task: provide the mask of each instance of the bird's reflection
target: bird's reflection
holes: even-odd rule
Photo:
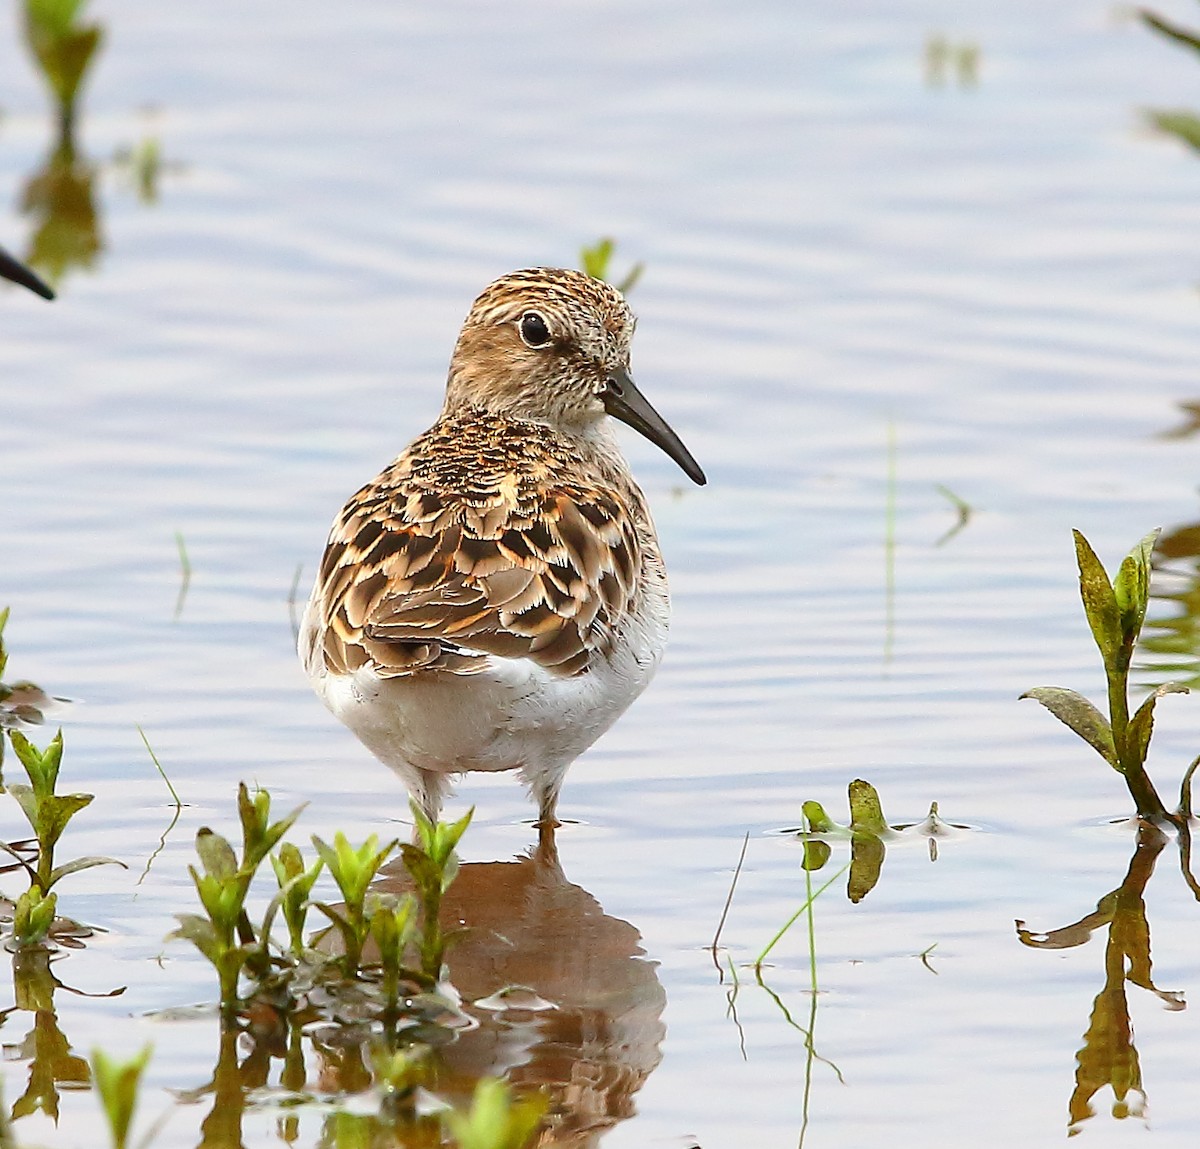
[[[565,878],[551,834],[543,836],[537,847],[516,860],[463,864],[443,903],[443,921],[466,931],[447,953],[450,979],[479,1025],[440,1049],[441,1085],[449,1094],[465,1096],[484,1075],[504,1076],[521,1089],[544,1088],[552,1098],[549,1125],[541,1145],[580,1147],[596,1145],[603,1131],[634,1114],[633,1098],[660,1060],[665,994],[653,963],[645,958],[638,930],[628,922],[608,915],[590,893]],[[407,886],[402,873],[391,873],[375,888],[399,893]]]

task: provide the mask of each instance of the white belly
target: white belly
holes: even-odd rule
[[[644,690],[656,671],[666,640],[669,610],[665,581],[652,580],[645,586],[640,609],[628,615],[609,655],[596,655],[586,671],[570,678],[556,677],[529,659],[491,656],[486,670],[468,675],[428,670],[393,678],[380,678],[368,665],[348,675],[329,674],[319,656],[315,620],[320,616],[311,603],[301,626],[300,649],[313,685],[329,709],[384,763],[398,772],[412,791],[423,789],[422,774],[452,775],[466,771],[501,771],[518,769],[534,791],[558,785],[568,765],[602,735]]]

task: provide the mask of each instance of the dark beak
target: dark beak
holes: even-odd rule
[[[0,276],[25,287],[46,299],[51,300],[55,298],[55,292],[29,269],[17,261],[2,248],[0,248]]]
[[[603,396],[604,405],[608,414],[632,427],[672,458],[696,485],[706,485],[706,477],[689,451],[671,428],[638,390],[626,369],[622,368],[610,374]]]

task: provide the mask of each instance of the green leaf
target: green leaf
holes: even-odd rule
[[[212,924],[208,919],[196,914],[186,913],[174,915],[180,923],[178,928],[167,935],[168,940],[178,939],[189,940],[206,956],[212,960],[212,953],[224,948]]]
[[[279,896],[293,951],[298,956],[304,951],[303,933],[310,893],[325,863],[319,858],[306,872],[301,851],[292,843],[283,843],[278,855],[271,855],[271,861],[280,889]]]
[[[270,825],[270,795],[266,789],[257,789],[252,799],[245,784],[240,782],[238,793],[238,810],[243,832],[243,862],[253,873],[303,812],[306,804],[302,804],[276,823]]]
[[[802,811],[809,833],[836,833],[842,829],[829,817],[821,804],[814,800],[804,801]]]
[[[444,861],[456,847],[470,824],[474,814],[474,807],[471,807],[463,817],[451,824],[439,823],[438,843],[441,850],[441,857],[435,856],[435,861]]]
[[[60,838],[71,818],[94,800],[94,794],[75,794],[59,795],[49,794],[43,796],[39,804],[38,814],[37,835],[44,849],[52,847]]]
[[[1152,127],[1165,134],[1173,136],[1193,149],[1200,151],[1200,116],[1193,112],[1185,110],[1151,110],[1145,114]]]
[[[852,831],[857,835],[861,833],[877,837],[885,836],[890,829],[883,814],[879,797],[875,787],[865,780],[857,779],[849,784],[848,791]]]
[[[1073,530],[1079,572],[1081,596],[1090,628],[1106,665],[1115,662],[1122,645],[1122,631],[1120,613],[1112,586],[1104,569],[1087,539],[1079,531]]]
[[[304,864],[300,850],[293,843],[283,843],[277,855],[272,855],[270,860],[280,888],[304,873]]]
[[[53,923],[56,912],[56,896],[53,892],[44,894],[35,886],[31,886],[19,898],[14,909],[12,933],[17,948],[26,948],[38,945],[45,939]]]
[[[615,242],[610,238],[601,238],[593,247],[584,246],[581,251],[582,270],[592,278],[603,280],[607,278],[608,267],[615,248]]]
[[[8,787],[8,791],[18,803],[31,827],[36,833],[38,829],[38,802],[31,786],[23,783],[11,783]]]
[[[403,864],[413,878],[414,883],[420,891],[441,890],[441,870],[429,855],[417,846],[410,843],[401,843],[400,847]]]
[[[1130,722],[1128,732],[1128,747],[1134,755],[1134,761],[1140,766],[1145,764],[1153,728],[1153,715],[1157,699],[1166,694],[1175,693],[1188,694],[1189,690],[1186,686],[1175,683],[1167,683],[1156,688],[1142,703]]]
[[[1142,21],[1152,29],[1187,47],[1200,51],[1200,36],[1181,26],[1168,21],[1154,13],[1143,9],[1137,12]]]
[[[100,856],[89,856],[76,859],[54,868],[50,875],[50,886],[56,884],[62,877],[98,866],[112,864],[128,869],[126,863],[115,858]]]
[[[525,1149],[539,1127],[548,1106],[548,1098],[541,1093],[515,1099],[508,1084],[501,1079],[486,1077],[477,1082],[470,1109],[466,1114],[450,1110],[443,1114],[443,1120],[460,1149]]]
[[[1114,596],[1120,614],[1123,636],[1126,642],[1136,641],[1144,620],[1149,598],[1151,559],[1160,531],[1156,530],[1143,537],[1123,560],[1113,585]]]
[[[359,848],[352,847],[343,832],[337,831],[332,848],[314,834],[312,840],[320,858],[325,864],[352,912],[360,912],[366,892],[380,865],[396,844],[395,840],[378,850],[378,836],[372,833]]]
[[[207,827],[201,827],[196,834],[195,847],[202,863],[206,874],[222,882],[232,880],[238,872],[238,863],[234,850],[226,839]]]
[[[619,282],[615,285],[618,291],[623,295],[628,294],[640,279],[644,269],[644,263],[639,261],[632,267],[627,275]]]
[[[398,968],[403,952],[414,932],[416,923],[417,902],[410,893],[400,898],[373,895],[367,899],[367,915],[371,934],[375,937],[380,953],[380,963],[383,968],[394,971]]]
[[[1039,702],[1090,745],[1115,769],[1121,771],[1110,723],[1091,702],[1073,690],[1059,687],[1035,687],[1023,693],[1020,698],[1030,698]]]
[[[136,1106],[140,1079],[152,1052],[152,1047],[148,1044],[140,1053],[127,1061],[112,1060],[99,1048],[93,1050],[91,1061],[94,1081],[107,1117],[115,1149],[126,1149],[131,1124]]]
[[[13,748],[22,764],[39,799],[53,793],[59,770],[63,747],[61,728],[44,750],[40,750],[18,731],[10,731],[9,736]]]

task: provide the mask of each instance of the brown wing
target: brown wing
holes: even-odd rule
[[[386,474],[351,501],[333,530],[320,573],[325,609],[324,657],[330,670],[344,673],[370,662],[381,677],[395,677],[430,668],[468,675],[484,668],[488,655],[530,658],[553,673],[569,677],[585,669],[593,651],[606,649],[635,592],[642,554],[632,511],[614,492],[563,485],[535,496],[510,474],[487,486],[452,496],[405,483],[406,475]]]

